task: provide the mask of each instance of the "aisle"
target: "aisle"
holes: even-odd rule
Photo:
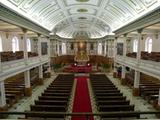
[[[73,108],[73,110],[71,111],[76,112],[92,112],[91,103],[89,95],[88,83],[87,82],[87,77],[83,76],[82,77],[80,76],[81,77],[76,77],[77,83],[76,88],[74,101]],[[82,116],[83,117],[78,116],[74,116],[73,118],[72,116],[72,120],[86,120],[86,117]],[[93,117],[89,117],[91,118],[87,120],[93,120]]]

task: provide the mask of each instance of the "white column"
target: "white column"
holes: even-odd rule
[[[105,39],[104,48],[104,56],[106,56],[106,41]]]
[[[142,29],[138,29],[140,30],[137,30],[138,34],[138,44],[137,57],[137,62],[139,63],[140,58],[141,60],[141,56],[142,44]]]
[[[124,59],[126,56],[127,50],[126,52],[127,48],[127,42],[126,44],[127,38],[127,34],[124,34],[123,45],[123,55]]]
[[[53,57],[54,54],[53,49],[54,49],[53,44],[53,40],[50,40],[50,57]]]
[[[50,39],[48,39],[48,55],[49,59],[48,66],[48,70],[49,74],[51,71],[50,60],[51,60],[50,56],[51,58],[50,47]],[[66,44],[67,46],[67,43]]]
[[[41,34],[38,34],[38,55],[41,61],[42,52],[41,51]]]
[[[142,40],[142,29],[138,29],[140,30],[137,30],[138,34],[138,44],[137,57],[137,68],[138,66],[141,58],[141,54]],[[134,84],[134,88],[138,89],[139,88],[140,76],[140,72],[136,70],[135,73]]]
[[[135,71],[134,82],[134,88],[139,88],[140,76],[140,72],[139,71]]]
[[[113,40],[111,40],[110,49],[110,57],[113,58]]]
[[[158,106],[160,106],[160,90],[159,88],[159,93],[158,102]]]
[[[30,80],[30,71],[28,70],[24,72],[25,85],[25,88],[30,88],[31,87]]]
[[[133,95],[135,96],[139,96],[139,90],[140,76],[140,72],[137,70],[135,70],[134,82]],[[142,47],[141,49],[142,45],[142,30],[144,29],[139,29],[138,31],[137,29],[138,35],[138,45],[137,56],[136,60],[137,58],[137,66],[138,68],[139,64],[141,57],[141,51]]]
[[[0,55],[0,72],[2,72],[2,68],[1,57],[1,53]]]
[[[50,53],[51,46],[50,48],[51,44],[49,37],[48,39],[48,43],[47,41],[48,45],[48,49],[47,47],[48,53],[49,58],[51,55],[51,51]]]
[[[125,79],[126,69],[124,65],[122,65],[122,77],[121,75],[122,79]]]
[[[5,81],[0,81],[0,108],[1,108],[5,107],[6,103],[5,89],[4,82]]]
[[[28,58],[27,44],[27,30],[26,29],[22,29],[23,33],[24,33],[23,38],[23,51],[25,63],[27,64]]]
[[[32,94],[31,82],[30,79],[31,81],[30,76],[30,70],[26,70],[24,73],[25,87],[25,96],[31,96]]]
[[[108,47],[107,54],[109,58],[110,56],[110,41],[106,42],[108,43],[107,46]]]
[[[59,46],[59,41],[57,41],[57,51],[58,57],[60,53]]]
[[[116,67],[116,62],[117,50],[117,38],[118,40],[117,36],[114,41],[114,73],[116,73],[117,72]]]
[[[39,67],[39,78],[42,78],[43,80],[43,66],[41,64]]]

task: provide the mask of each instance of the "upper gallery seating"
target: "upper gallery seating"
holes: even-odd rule
[[[152,52],[150,53],[143,51],[141,53],[141,59],[154,61],[159,62],[160,62],[160,52]],[[127,53],[126,56],[136,58],[136,54],[138,53],[134,52],[132,53]]]
[[[97,74],[91,74],[90,77],[91,84],[93,91],[93,92],[98,109],[99,112],[114,112],[123,111],[125,112],[130,111],[134,111],[134,105],[130,105],[130,101],[128,100],[126,100],[126,98],[118,89],[104,74],[100,74],[96,75]],[[126,115],[112,116],[101,116],[106,118],[111,117],[121,118],[130,117],[134,117],[138,118],[139,116],[138,114],[134,115],[130,115],[124,114]]]
[[[41,96],[38,97],[38,100],[35,100],[35,104],[30,106],[31,110],[32,111],[36,111],[53,112],[67,112],[69,106],[69,102],[72,91],[73,84],[74,80],[74,75],[72,74],[61,74],[57,76],[57,77],[44,91]],[[33,114],[29,114],[31,115],[26,115],[26,118],[31,117],[38,117],[49,118],[49,116],[44,116],[38,115],[40,116],[36,116]],[[64,120],[64,116],[62,115],[58,115],[58,114],[53,117],[58,118],[63,118]]]
[[[16,51],[15,53],[11,51],[4,51],[6,52],[2,52],[0,53],[1,55],[1,62],[10,61],[14,60],[23,59],[24,55],[23,57],[23,51]],[[38,54],[33,52],[28,52],[28,57],[31,57],[38,56]]]

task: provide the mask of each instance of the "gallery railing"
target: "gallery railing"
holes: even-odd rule
[[[37,112],[32,111],[28,112],[0,112],[0,116],[12,115],[16,116],[14,115],[25,115],[25,118],[29,117],[44,118],[44,119],[49,118],[56,118],[58,116],[64,116],[64,118],[69,117],[77,116],[80,117],[84,117],[87,119],[85,120],[89,120],[89,119],[92,115],[93,117],[96,116],[100,118],[102,117],[109,118],[117,118],[121,119],[119,118],[133,117],[133,116],[137,118],[138,119],[142,119],[140,115],[149,115],[153,114],[159,116],[160,116],[160,111],[133,111],[117,112],[96,112],[98,113],[82,112],[70,113],[62,112]]]

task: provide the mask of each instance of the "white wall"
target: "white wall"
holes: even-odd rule
[[[157,34],[148,34],[143,36],[142,45],[142,51],[145,51],[145,42],[148,37],[149,37],[153,40],[152,43],[152,51],[155,52],[160,52],[160,46],[159,48],[160,44],[160,31],[157,36]],[[137,40],[137,36],[133,37],[131,39],[131,48],[130,46],[131,50],[129,51],[133,52],[133,42],[136,38]],[[124,40],[119,40],[119,42],[122,42]]]
[[[19,50],[22,51],[23,51],[23,37],[19,35],[18,35],[15,33],[8,33],[0,31],[0,35],[2,40],[2,50],[5,51],[12,51],[12,39],[15,35],[19,40]],[[35,42],[31,39],[30,38],[31,42],[31,51],[34,51],[34,46],[33,42]],[[45,41],[44,39],[43,41]]]

